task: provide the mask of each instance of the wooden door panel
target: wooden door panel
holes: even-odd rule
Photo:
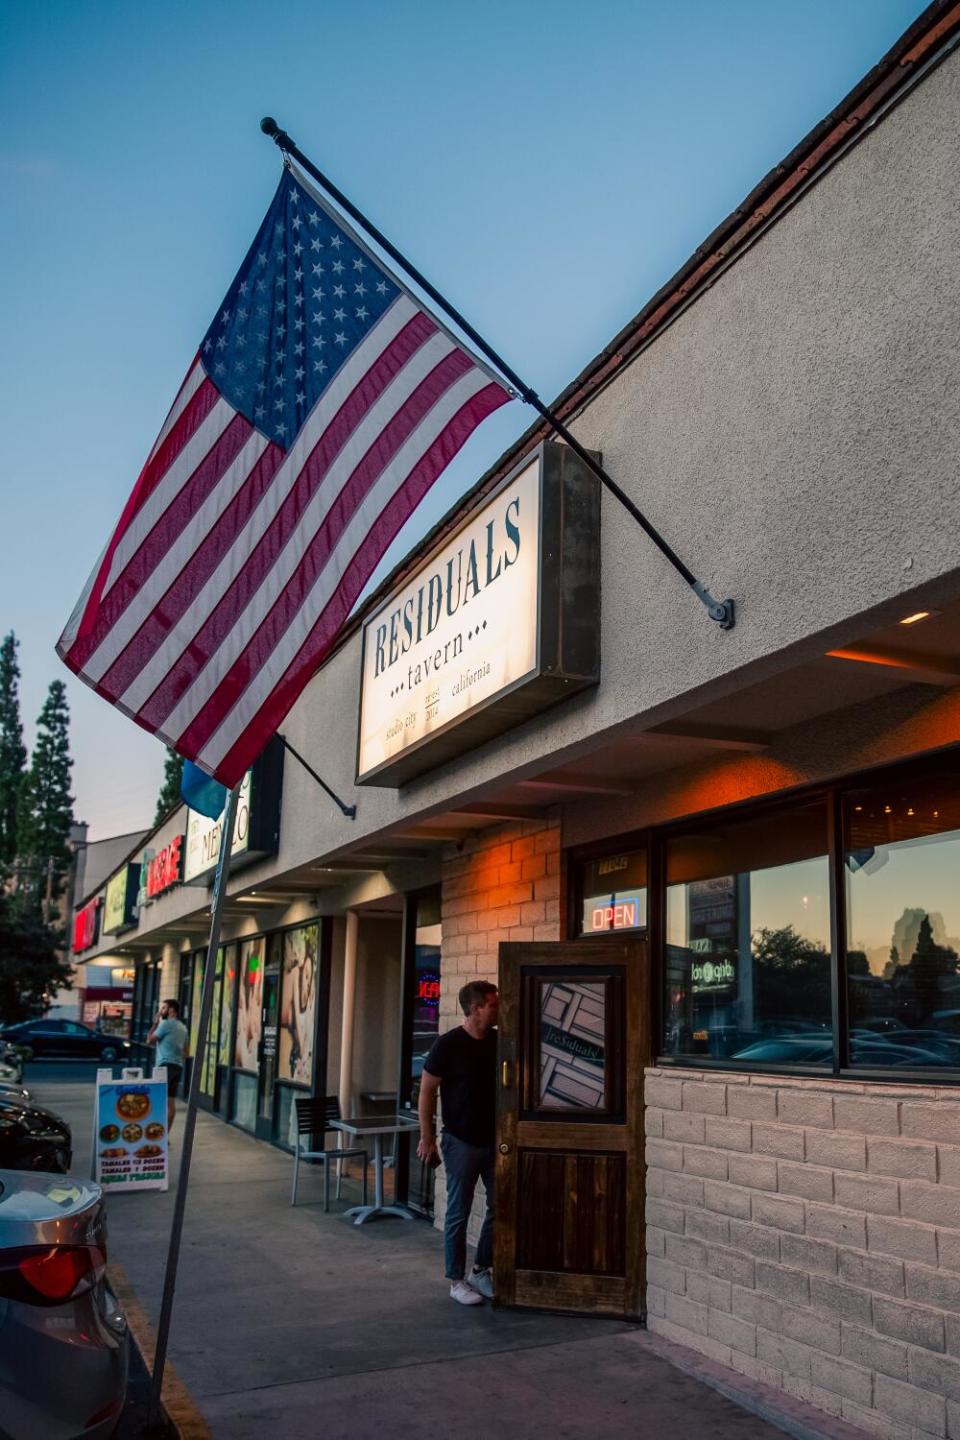
[[[579,1153],[520,1149],[518,1153],[519,1187],[524,1199],[518,1218],[516,1268],[587,1274],[624,1276],[625,1270],[626,1165],[623,1153]]]
[[[641,938],[619,936],[567,944],[501,944],[499,1046],[502,1079],[498,1113],[497,1220],[494,1273],[497,1296],[503,1303],[632,1316],[642,1315],[644,1267],[643,1224],[642,1076],[649,1052],[649,983],[646,942]]]

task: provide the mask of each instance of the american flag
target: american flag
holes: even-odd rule
[[[478,424],[512,396],[503,383],[443,328],[299,174],[287,167],[258,235],[205,336],[126,506],[56,648],[69,668],[123,713],[228,786],[238,783],[325,657],[368,579],[403,523]]]

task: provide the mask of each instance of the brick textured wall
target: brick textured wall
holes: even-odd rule
[[[650,1068],[646,1079],[648,1304],[649,1328],[890,1440],[960,1436],[960,1091],[929,1087],[879,1086]]]
[[[557,941],[561,935],[561,844],[559,816],[544,819],[513,822],[482,831],[445,853],[442,870],[442,940],[440,1033],[456,1026],[463,1018],[456,999],[460,988],[471,979],[498,980],[498,948],[501,941]],[[445,1198],[442,1169],[438,1172],[436,1195],[436,1223],[442,1226]],[[474,1239],[482,1211],[477,1200],[471,1230]]]

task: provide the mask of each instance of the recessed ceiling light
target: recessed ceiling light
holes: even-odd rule
[[[901,619],[899,623],[904,626],[909,626],[918,623],[939,613],[938,611],[927,610],[923,610],[911,614]]]

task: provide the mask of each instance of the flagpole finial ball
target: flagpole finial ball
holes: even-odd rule
[[[279,132],[279,128],[274,118],[270,116],[266,116],[261,120],[260,125],[261,130],[264,134],[272,137]]]

